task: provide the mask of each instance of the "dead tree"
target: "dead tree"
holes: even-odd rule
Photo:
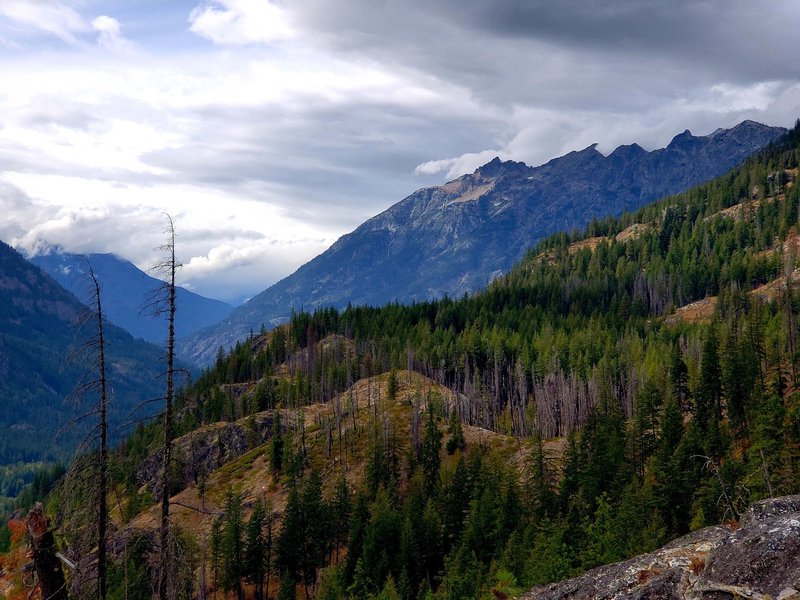
[[[84,576],[70,581],[74,591],[82,597],[94,597],[105,600],[107,593],[107,545],[109,520],[108,499],[108,426],[109,386],[106,368],[104,319],[99,280],[88,259],[83,257],[87,269],[84,274],[86,287],[84,300],[88,308],[84,316],[83,325],[92,327],[93,334],[75,353],[89,365],[71,395],[76,407],[80,406],[79,413],[70,423],[76,425],[90,420],[93,424],[84,438],[69,469],[60,485],[58,516],[59,528],[68,535],[70,551],[76,559],[92,567]],[[88,396],[92,399],[87,407],[81,407]],[[89,587],[91,581],[95,587]]]
[[[172,461],[174,430],[174,379],[176,371],[174,364],[175,347],[176,277],[177,269],[181,266],[176,262],[175,249],[175,237],[174,220],[167,213],[166,242],[159,250],[163,253],[163,260],[153,268],[161,277],[163,283],[155,293],[146,307],[154,317],[166,316],[168,328],[166,347],[166,390],[164,398],[162,470],[161,493],[161,515],[159,533],[159,556],[158,596],[159,600],[167,600],[170,587],[170,579],[172,560],[170,549],[170,472]]]
[[[30,511],[27,517],[27,530],[30,542],[31,554],[41,590],[43,598],[50,600],[67,600],[68,596],[66,584],[61,564],[55,549],[55,540],[52,532],[49,527],[49,522],[41,503],[37,503]]]
[[[97,562],[98,596],[99,600],[105,600],[107,594],[106,575],[107,567],[106,551],[108,516],[108,481],[107,415],[108,401],[105,356],[105,345],[103,325],[103,314],[99,282],[88,260],[86,260],[93,289],[95,311],[97,323],[98,381],[100,397],[99,409],[100,413],[99,433],[100,439],[98,473],[98,492]]]

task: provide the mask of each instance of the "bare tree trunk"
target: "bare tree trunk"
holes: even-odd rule
[[[98,547],[97,554],[98,599],[105,600],[107,593],[107,583],[106,578],[107,564],[106,551],[108,516],[108,506],[107,502],[108,490],[107,476],[108,466],[107,427],[107,387],[102,307],[99,283],[90,263],[89,272],[93,286],[97,323],[100,399],[100,449],[98,493],[99,510],[98,517],[97,543]]]
[[[166,313],[168,317],[167,357],[167,373],[164,419],[164,434],[160,533],[159,531],[161,560],[158,593],[159,600],[168,600],[169,578],[171,570],[171,560],[169,544],[170,526],[169,516],[170,512],[170,470],[172,455],[174,433],[173,428],[174,372],[174,320],[176,308],[176,299],[175,278],[177,266],[175,255],[175,239],[174,224],[172,218],[167,214],[168,224],[167,231],[168,241],[165,247],[167,258],[164,265],[166,272],[167,300]]]
[[[61,564],[56,555],[54,537],[49,528],[49,524],[41,503],[37,503],[30,511],[27,518],[27,529],[30,540],[31,553],[43,597],[48,600],[67,600],[68,596],[65,580]]]

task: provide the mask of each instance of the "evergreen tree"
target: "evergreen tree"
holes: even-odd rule
[[[242,585],[242,579],[244,575],[244,528],[242,508],[242,493],[229,490],[226,499],[226,508],[221,537],[222,553],[222,582],[224,591],[235,591],[238,600],[244,600],[244,591]]]
[[[351,511],[351,500],[346,478],[343,473],[339,479],[335,488],[333,496],[330,503],[330,521],[332,542],[336,555],[336,559],[338,563],[339,548],[346,544],[348,535]]]
[[[276,410],[275,412],[272,424],[271,435],[269,446],[269,461],[273,479],[277,479],[282,470],[284,453],[284,442],[283,435],[281,431],[281,426],[280,413]]]
[[[281,532],[277,542],[278,563],[283,572],[287,572],[293,581],[302,581],[307,598],[316,580],[317,570],[323,566],[329,545],[327,534],[326,509],[323,503],[321,489],[322,485],[319,473],[313,470],[301,489],[292,488],[284,515],[284,520]]]
[[[448,427],[449,438],[446,445],[447,453],[451,455],[455,452],[464,450],[466,446],[466,442],[461,422],[455,410],[451,415]]]
[[[255,585],[255,600],[264,600],[264,583],[267,576],[267,546],[268,542],[266,533],[267,523],[267,515],[265,506],[263,501],[257,499],[247,525],[244,552],[244,574],[248,582]]]
[[[689,401],[688,372],[687,366],[681,355],[680,348],[676,340],[672,354],[670,368],[670,376],[672,387],[673,395],[678,404],[678,407],[682,410],[688,408]]]
[[[432,406],[429,402],[428,409],[428,417],[426,423],[421,452],[421,466],[423,471],[425,484],[425,492],[427,497],[432,497],[437,493],[440,483],[439,476],[440,478],[441,454],[440,456],[442,435],[438,428]]]
[[[701,430],[706,431],[712,418],[718,422],[721,415],[720,405],[721,401],[722,377],[718,352],[718,343],[716,335],[716,326],[712,325],[709,329],[703,347],[701,362],[701,376],[696,401],[695,417]]]

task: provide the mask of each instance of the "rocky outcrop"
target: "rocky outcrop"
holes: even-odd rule
[[[654,552],[619,563],[597,568],[577,578],[533,589],[519,600],[643,600],[647,599],[676,600],[730,600],[735,598],[800,600],[800,495],[766,500],[753,504],[742,518],[738,528],[733,530],[721,527],[709,527],[680,538]]]
[[[173,454],[176,464],[174,484],[176,488],[183,488],[197,483],[202,474],[208,474],[254,447],[263,443],[270,437],[273,420],[273,411],[268,411],[231,423],[215,423],[192,432],[175,440]],[[141,464],[137,472],[137,481],[139,485],[147,485],[157,498],[160,492],[162,456],[160,452],[155,452],[147,457]]]

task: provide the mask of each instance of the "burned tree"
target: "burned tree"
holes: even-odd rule
[[[91,423],[71,465],[59,486],[58,526],[67,536],[71,557],[84,566],[82,576],[70,580],[71,594],[83,597],[94,597],[105,600],[107,593],[107,548],[109,519],[108,508],[108,474],[109,470],[108,435],[109,384],[106,365],[106,342],[104,332],[104,317],[99,280],[88,259],[84,257],[86,265],[85,280],[86,286],[85,303],[88,307],[81,325],[91,327],[93,332],[88,340],[79,347],[72,358],[86,361],[86,369],[71,395],[77,413],[70,425],[76,426]],[[42,519],[32,513],[28,525]]]
[[[26,520],[27,530],[30,541],[31,555],[43,598],[50,600],[67,600],[68,596],[65,580],[60,561],[55,548],[55,540],[41,503],[37,503],[30,511]]]
[[[156,290],[147,307],[153,316],[166,316],[168,329],[166,345],[166,389],[164,398],[162,467],[161,488],[161,515],[159,531],[159,554],[158,599],[164,600],[168,598],[172,560],[170,549],[170,471],[172,460],[174,429],[174,379],[176,371],[174,366],[175,340],[176,286],[175,282],[177,270],[180,266],[175,258],[175,235],[174,222],[171,216],[167,214],[166,243],[159,248],[164,258],[153,268],[161,277],[163,284]]]

